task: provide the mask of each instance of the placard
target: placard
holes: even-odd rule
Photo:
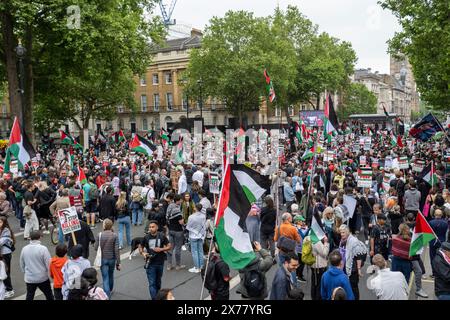
[[[214,172],[210,172],[209,179],[209,185],[210,193],[215,194],[219,194],[220,192],[220,182],[218,173]]]
[[[69,234],[73,232],[77,231],[81,229],[80,220],[79,222],[77,211],[75,206],[74,206],[64,209],[58,211],[58,216],[62,230],[63,234]]]
[[[399,169],[407,169],[409,168],[409,164],[408,157],[406,156],[402,156],[404,157],[399,157],[398,159],[398,163]]]
[[[392,158],[391,156],[387,156],[386,158],[385,156],[385,161],[384,168],[388,169],[391,168],[392,168]]]
[[[422,172],[425,167],[425,161],[420,159],[416,159],[414,163],[412,165],[412,170],[416,172]]]
[[[373,158],[372,161],[372,168],[378,168],[379,166],[379,159],[377,158]]]
[[[385,171],[383,178],[383,180],[382,185],[385,192],[388,192],[390,188],[390,180],[391,174],[386,172]]]
[[[366,166],[367,162],[366,156],[360,156],[359,162],[360,161],[359,165],[362,166]]]
[[[372,170],[359,170],[358,177],[357,187],[367,188],[371,188],[372,186]]]

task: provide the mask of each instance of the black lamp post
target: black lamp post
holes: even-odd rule
[[[202,89],[203,83],[202,79],[199,79],[197,82],[199,86],[200,92],[200,115],[202,126],[202,128],[201,141],[203,147],[203,117],[202,113],[203,107],[203,100]]]
[[[24,127],[24,100],[25,102],[24,93],[24,70],[23,59],[26,53],[26,49],[22,46],[20,40],[19,41],[18,45],[15,49],[19,62],[19,88],[18,90],[20,94],[21,98],[21,105],[19,115],[19,121],[22,128]]]

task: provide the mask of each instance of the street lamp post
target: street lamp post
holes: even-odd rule
[[[24,128],[24,110],[25,112],[24,104],[25,100],[24,95],[24,74],[23,57],[24,57],[26,53],[26,49],[22,46],[20,40],[19,41],[18,45],[15,49],[19,62],[19,88],[18,90],[20,94],[21,98],[21,103],[19,113],[19,121],[22,128]]]
[[[199,84],[200,96],[200,117],[202,125],[202,129],[201,142],[203,146],[203,116],[202,112],[203,108],[203,101],[202,88],[203,82],[200,78],[197,82]]]

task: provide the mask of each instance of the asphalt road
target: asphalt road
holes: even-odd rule
[[[145,271],[143,267],[144,263],[143,258],[138,255],[129,259],[130,247],[126,247],[120,252],[122,261],[122,267],[121,271],[115,271],[115,282],[112,300],[146,300],[150,299],[148,288],[148,283]],[[164,270],[162,285],[163,288],[172,288],[176,299],[185,300],[191,300],[208,299],[209,295],[206,288],[201,296],[202,283],[200,274],[193,274],[186,270],[193,266],[191,254],[187,251],[182,251],[182,264],[186,264],[187,268],[179,271],[172,270],[170,271]],[[22,273],[19,266],[19,259],[21,250],[28,242],[23,239],[23,233],[19,231],[19,227],[16,219],[12,216],[9,220],[17,239],[16,250],[13,255],[11,270],[12,272],[12,279],[15,295],[12,299],[19,300],[25,300],[26,288]],[[376,296],[371,291],[367,289],[366,282],[368,275],[365,271],[369,263],[364,264],[364,275],[359,284],[361,300],[376,300]],[[241,296],[236,293],[239,281],[239,277],[236,270],[232,270],[232,275],[230,295],[230,299],[235,300],[240,300]],[[300,284],[305,294],[304,300],[310,300],[310,284],[311,270],[305,268],[304,275],[308,282]],[[432,279],[428,279],[422,281],[424,290],[430,295],[430,299],[435,299],[433,292],[434,285]],[[48,247],[51,255],[53,256],[55,247],[50,240],[50,235],[43,235],[42,244]],[[266,273],[269,289],[276,271],[277,265],[275,265]],[[132,226],[132,238],[135,237],[143,236],[143,226]],[[427,249],[423,256],[428,275],[430,273],[430,267]],[[41,300],[46,299],[39,289],[36,292],[35,300]],[[89,260],[93,263],[95,256],[95,251],[91,247]],[[412,285],[410,299],[416,299],[414,285]],[[101,225],[97,223],[97,228],[93,230],[96,236],[100,231]],[[101,285],[101,276],[99,272],[99,285]]]

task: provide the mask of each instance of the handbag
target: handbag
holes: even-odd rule
[[[94,267],[96,267],[100,268],[101,266],[102,255],[101,248],[101,233],[99,233],[99,244],[96,255],[94,262]]]

